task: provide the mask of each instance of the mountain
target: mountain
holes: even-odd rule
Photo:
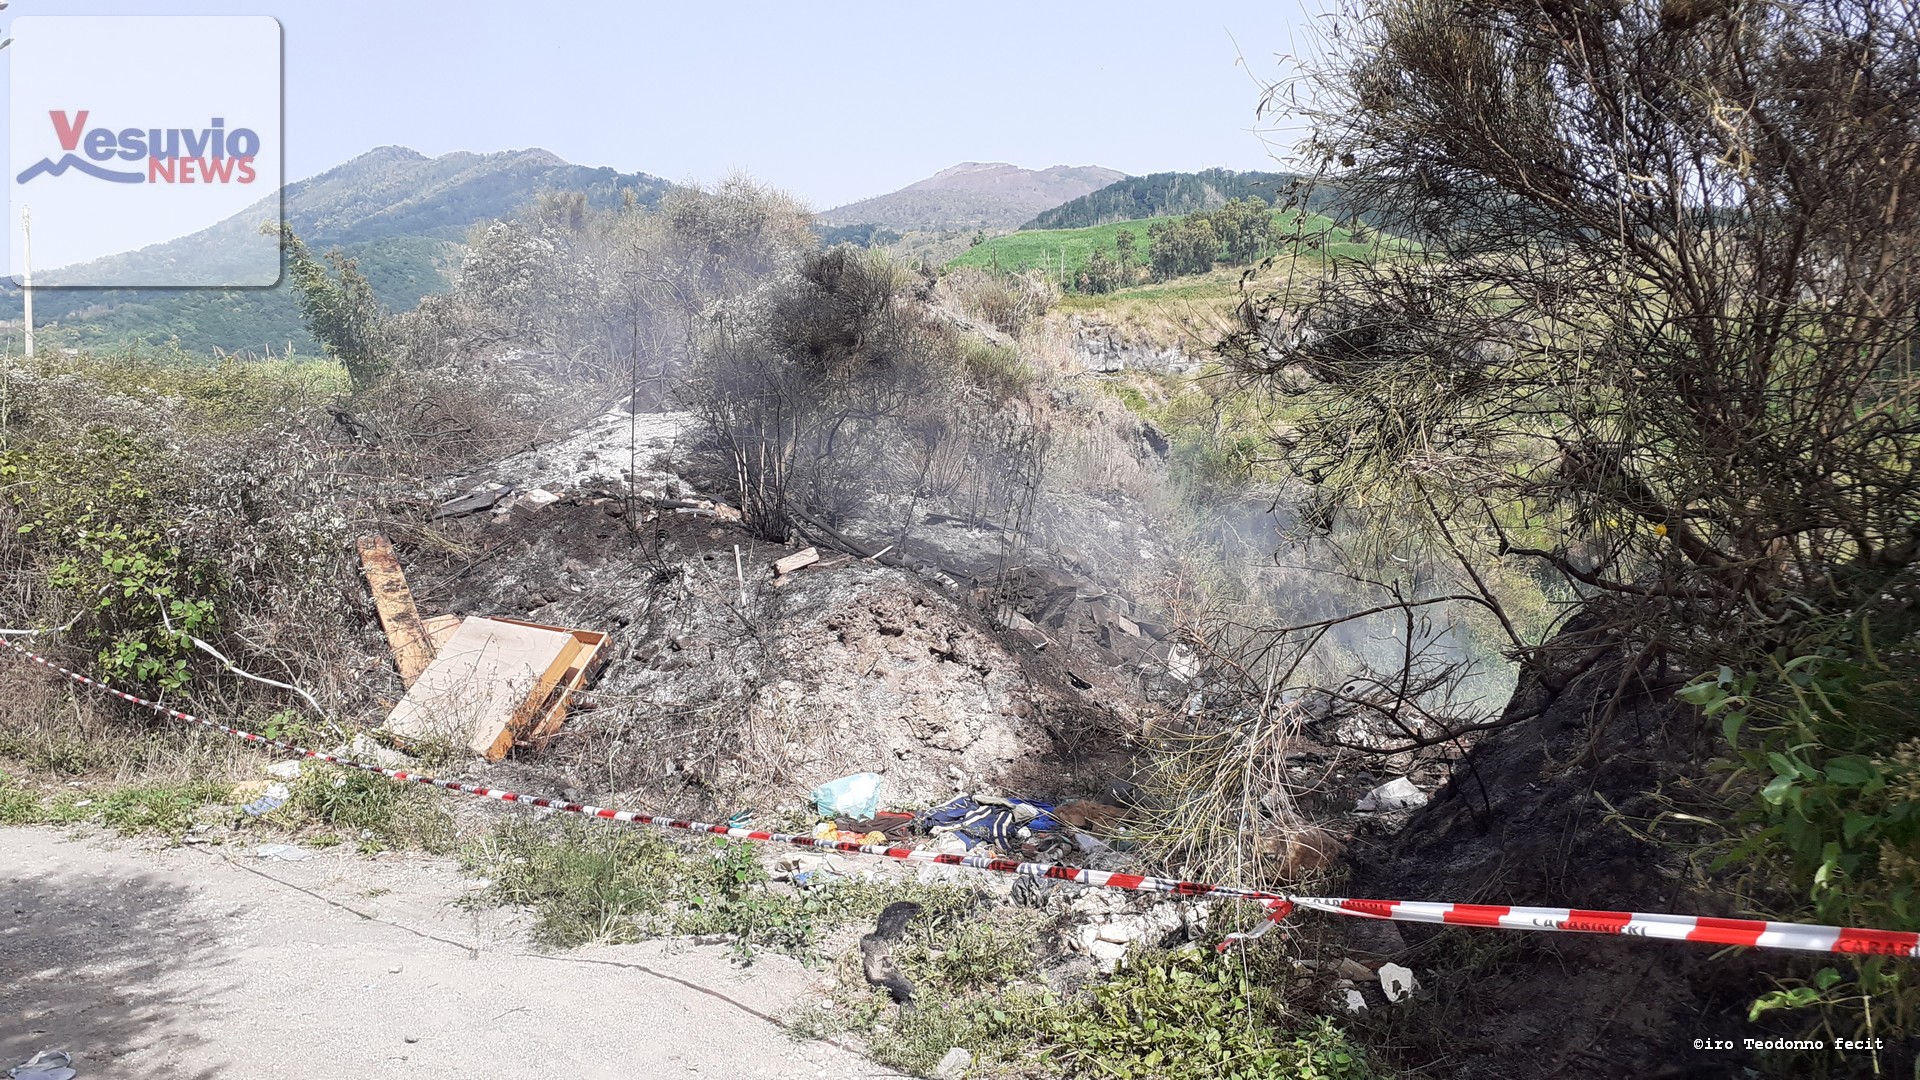
[[[1119,221],[1138,220],[1214,209],[1234,198],[1257,197],[1271,205],[1284,196],[1299,177],[1288,173],[1244,172],[1216,168],[1195,172],[1168,172],[1125,178],[1036,214],[1022,229],[1058,229],[1085,228]],[[1332,199],[1332,193],[1323,189],[1309,199],[1307,209],[1319,211]]]
[[[455,152],[431,158],[403,146],[377,148],[313,177],[286,186],[283,206],[287,220],[315,252],[338,248],[357,259],[379,298],[392,310],[410,310],[424,295],[446,288],[444,269],[471,225],[513,215],[545,191],[580,191],[596,206],[616,206],[629,189],[643,205],[653,205],[671,186],[655,176],[574,165],[543,149],[485,153]],[[135,338],[158,343],[175,336],[188,350],[284,348],[290,340],[303,352],[319,352],[302,327],[288,282],[267,289],[40,289],[35,298],[36,322],[75,326],[84,342],[106,344]],[[219,249],[234,236],[251,232],[272,217],[271,201],[267,200],[190,236],[101,260],[134,265],[187,258],[217,259]],[[19,289],[8,285],[0,299],[0,318],[20,319]]]
[[[1125,174],[1098,166],[1057,166],[1035,171],[1004,163],[963,162],[896,191],[826,210],[816,217],[825,226],[870,224],[900,229],[950,230],[1015,227],[1035,214],[1094,191],[1123,178]]]

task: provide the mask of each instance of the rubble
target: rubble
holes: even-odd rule
[[[521,493],[510,502],[508,511],[525,516],[530,516],[560,501],[561,496],[545,489],[536,487]]]
[[[479,485],[460,495],[441,503],[431,515],[432,521],[490,510],[503,499],[511,495],[512,489],[507,485],[489,482]]]

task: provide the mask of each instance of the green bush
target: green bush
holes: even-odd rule
[[[1011,347],[967,336],[959,339],[958,348],[969,380],[986,389],[997,399],[1018,397],[1026,393],[1039,378],[1032,367],[1022,360],[1017,350]]]
[[[174,690],[187,682],[190,634],[209,634],[215,619],[210,595],[220,587],[220,570],[212,560],[187,553],[179,541],[173,514],[187,497],[181,480],[187,471],[159,441],[112,428],[94,427],[65,444],[48,441],[0,451],[0,496],[11,511],[13,540],[27,548],[53,588],[65,596],[67,609],[78,612],[77,636],[96,650],[101,674],[110,679],[129,678]]]
[[[1877,648],[1870,621],[1828,628],[1773,656],[1759,669],[1738,674],[1726,666],[1681,690],[1680,696],[1720,722],[1729,750],[1721,765],[1727,774],[1726,790],[1745,800],[1736,804],[1737,836],[1713,862],[1714,869],[1736,868],[1763,895],[1786,888],[1778,917],[1798,921],[1899,930],[1920,929],[1920,706],[1913,689],[1920,684],[1920,662],[1910,633],[1892,633],[1887,648]],[[1791,980],[1754,1004],[1754,1015],[1777,1008],[1821,1006],[1824,1025],[1846,1023],[1863,1032],[1909,1029],[1920,1020],[1920,982],[1902,982],[1900,966],[1881,956],[1859,956],[1800,980]]]
[[[1289,1031],[1288,1017],[1272,986],[1254,982],[1245,969],[1215,953],[1192,948],[1175,952],[1132,956],[1108,981],[1094,989],[1090,999],[1060,1010],[1044,997],[1025,1021],[1039,1032],[1057,1059],[1075,1065],[1077,1073],[1133,1080],[1359,1080],[1376,1075],[1364,1052],[1324,1019],[1297,1031]]]

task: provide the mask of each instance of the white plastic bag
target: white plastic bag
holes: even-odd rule
[[[878,812],[882,777],[876,773],[864,772],[840,778],[817,788],[810,794],[817,811],[823,816],[870,819]]]

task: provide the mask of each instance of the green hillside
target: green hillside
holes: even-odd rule
[[[1217,208],[1230,200],[1253,197],[1271,205],[1286,194],[1299,177],[1293,174],[1272,172],[1241,172],[1218,168],[1192,172],[1169,172],[1129,177],[1040,213],[1022,228],[1057,230],[1083,228],[1114,222],[1174,216]],[[1309,209],[1322,210],[1332,196],[1323,190],[1308,200]]]
[[[316,252],[337,247],[356,258],[380,300],[392,310],[409,310],[425,295],[445,289],[443,269],[457,258],[459,244],[472,224],[513,215],[546,191],[580,191],[596,207],[615,207],[630,190],[642,205],[654,205],[671,185],[647,174],[573,165],[542,149],[480,154],[461,152],[430,158],[403,147],[382,147],[285,189],[285,217]],[[320,351],[303,329],[289,284],[263,289],[40,289],[36,296],[36,322],[57,325],[70,338],[96,346],[136,340],[159,344],[175,339],[190,351],[286,349],[290,341],[299,353]],[[238,234],[253,231],[273,214],[266,201],[209,228],[177,240],[100,261],[134,265],[192,257],[205,264]],[[0,321],[21,319],[20,292],[10,285],[0,290]]]
[[[160,346],[177,337],[182,347],[197,352],[223,351],[284,352],[291,346],[297,353],[316,355],[321,351],[302,327],[292,291],[284,284],[271,288],[215,289],[44,290],[36,300],[36,321],[55,322],[72,342],[96,348],[137,341]],[[390,310],[410,310],[423,297],[448,287],[442,268],[458,258],[460,244],[427,236],[403,236],[341,245],[340,250],[357,259],[379,299]],[[42,315],[51,306],[59,315]]]
[[[1072,281],[1097,249],[1115,258],[1119,233],[1125,230],[1134,232],[1139,262],[1145,264],[1149,244],[1148,231],[1154,224],[1173,224],[1181,219],[1169,216],[1119,222],[1075,229],[1030,229],[987,239],[947,264],[947,268],[968,267],[1010,272],[1041,268],[1059,280]],[[1354,244],[1351,233],[1323,216],[1315,215],[1305,224],[1308,235],[1324,235],[1327,254],[1344,257],[1364,257],[1373,250],[1371,244]],[[1274,218],[1281,227],[1291,227],[1298,216],[1292,211],[1274,211]],[[1260,257],[1273,253],[1270,249],[1262,252]]]

